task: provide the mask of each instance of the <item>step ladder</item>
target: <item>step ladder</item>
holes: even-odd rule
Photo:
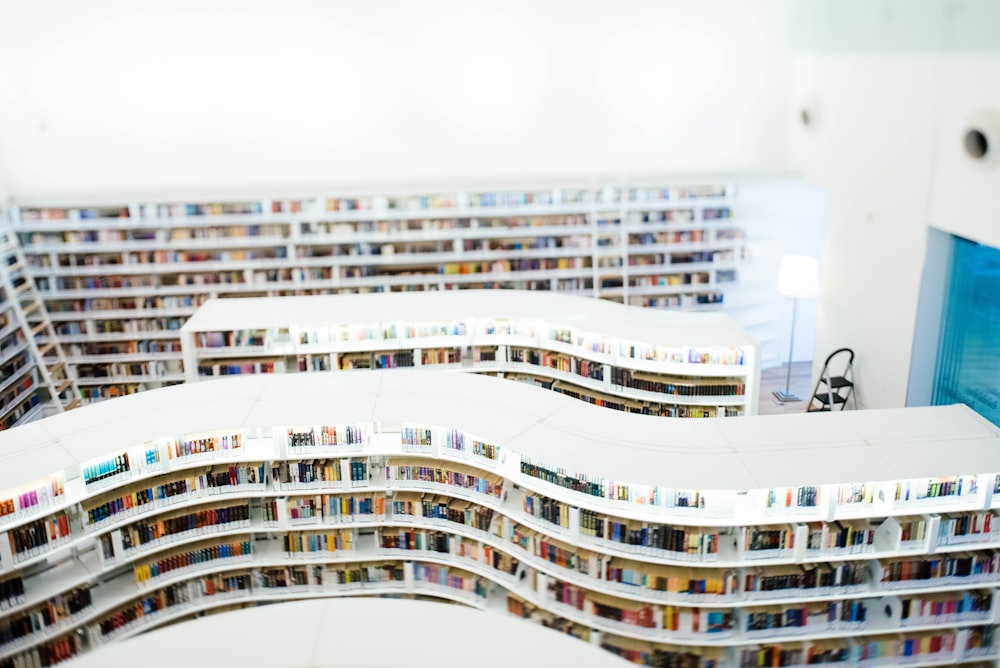
[[[841,411],[846,407],[848,399],[852,399],[856,410],[857,402],[854,393],[853,366],[854,352],[849,348],[840,348],[829,355],[826,359],[807,408],[807,412],[833,411],[836,405]]]
[[[44,304],[33,279],[27,270],[25,258],[11,231],[0,229],[0,285],[10,306],[15,320],[21,327],[29,353],[38,371],[38,387],[48,399],[48,412],[61,412],[81,405],[81,396]]]

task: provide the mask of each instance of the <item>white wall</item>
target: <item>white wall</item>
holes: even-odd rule
[[[935,157],[936,162],[930,195],[929,222],[936,228],[991,246],[1000,247],[1000,83],[1000,53],[959,53],[947,55],[943,63],[942,108]],[[972,159],[964,149],[963,139],[967,130],[973,127],[988,130],[992,150],[981,160]]]
[[[727,288],[726,309],[761,345],[761,367],[768,369],[788,362],[791,331],[792,301],[776,291],[777,273],[781,258],[784,254],[802,254],[818,258],[822,256],[826,202],[823,192],[796,179],[787,178],[744,179],[737,186],[736,215],[748,238],[748,262],[741,268],[739,285]],[[795,326],[795,338],[792,353],[792,361],[812,361],[816,343],[818,299],[800,299]]]
[[[931,182],[937,99],[942,71],[940,59],[934,56],[883,54],[804,54],[797,57],[796,99],[812,101],[814,122],[793,132],[793,163],[800,167],[806,180],[822,188],[828,195],[828,206],[814,372],[830,352],[841,347],[851,347],[857,353],[855,372],[859,404],[868,407],[900,406],[904,403],[926,236],[927,193]]]
[[[842,345],[855,349],[859,404],[871,408],[901,406],[906,402],[929,224],[1000,246],[1000,169],[982,170],[961,154],[962,125],[971,113],[989,106],[999,111],[1000,40],[995,29],[1000,19],[1000,4],[970,0],[950,3],[826,2],[810,5],[811,14],[797,26],[807,44],[794,55],[792,110],[809,109],[813,123],[793,126],[790,138],[790,164],[829,196],[814,374],[826,354]],[[914,359],[916,382],[923,387],[928,381],[922,363],[934,365],[932,359]],[[928,340],[917,342],[925,358]],[[919,316],[924,323],[934,320],[926,311]]]
[[[772,171],[785,165],[789,0],[681,2],[634,0],[619,3],[513,0],[483,4],[451,0],[376,2],[181,0],[164,2],[42,0],[0,3],[0,172],[15,198],[96,199],[129,195],[328,192],[340,188],[463,181],[487,182],[619,175],[625,172],[686,175]]]

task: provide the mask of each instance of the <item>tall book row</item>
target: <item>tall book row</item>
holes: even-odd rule
[[[732,185],[604,187],[422,193],[220,201],[118,202],[88,207],[22,202],[10,209],[10,221],[78,378],[84,398],[91,401],[181,382],[185,372],[177,331],[203,302],[212,297],[237,297],[444,290],[475,288],[514,288],[578,294],[640,306],[689,310],[717,309],[723,304],[727,288],[737,284],[746,246],[742,228],[735,221]]]
[[[396,405],[375,411],[376,421],[272,424],[153,436],[126,446],[114,435],[115,449],[0,493],[0,667],[49,665],[161,625],[234,605],[314,597],[355,596],[431,597],[529,620],[597,644],[639,665],[704,667],[945,665],[996,666],[1000,600],[1000,461],[979,446],[1000,444],[1000,434],[960,407],[898,411],[849,423],[859,434],[874,435],[905,415],[917,422],[942,424],[934,438],[953,433],[950,457],[968,470],[958,475],[943,460],[934,464],[944,475],[745,487],[669,487],[678,479],[663,475],[663,485],[604,476],[589,457],[558,460],[557,448],[515,448],[502,436],[504,420],[482,420],[475,432],[443,421],[404,421],[406,394],[388,392],[363,402],[370,417],[373,405]],[[430,373],[422,380],[437,401],[502,382]],[[612,414],[518,385],[503,392],[607,420]],[[230,383],[247,398],[233,410],[271,410],[272,400],[298,401],[285,383],[265,399]],[[46,420],[55,431],[84,424],[89,408]],[[202,387],[171,388],[165,407]],[[652,419],[633,416],[616,416],[617,425]],[[328,391],[350,389],[350,383],[329,381]],[[973,430],[981,435],[974,449],[964,446]],[[522,431],[521,417],[507,416],[507,425]],[[204,417],[175,414],[174,425]],[[28,429],[28,438],[44,439],[45,430]],[[312,414],[339,412],[318,403]],[[452,396],[441,388],[458,382]],[[838,415],[830,429],[845,427]]]
[[[207,301],[181,329],[180,336],[187,382],[226,376],[366,369],[442,369],[495,375],[540,386],[597,405],[633,413],[672,417],[725,417],[756,414],[759,379],[759,347],[728,315],[716,313],[667,313],[567,295],[538,292],[469,290],[425,293],[221,299]]]

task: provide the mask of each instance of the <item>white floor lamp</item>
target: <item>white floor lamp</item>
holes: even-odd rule
[[[818,261],[812,257],[800,255],[787,255],[782,258],[779,268],[777,280],[777,291],[781,294],[792,299],[793,307],[785,391],[776,390],[772,393],[780,403],[800,401],[799,397],[790,391],[791,367],[794,347],[797,310],[797,303],[800,298],[808,298],[817,296],[819,292],[818,273]]]

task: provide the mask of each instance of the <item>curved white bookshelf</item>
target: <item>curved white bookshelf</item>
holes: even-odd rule
[[[996,665],[1000,574],[1000,431],[963,406],[807,415],[743,417],[720,421],[666,421],[603,410],[539,389],[482,376],[414,370],[409,373],[321,373],[227,378],[152,391],[62,414],[0,434],[0,503],[9,498],[16,511],[0,515],[0,666],[18,667],[91,649],[188,617],[259,602],[344,596],[426,596],[532,618],[649,665],[672,661],[694,666],[795,665],[824,657],[838,665]],[[57,544],[26,546],[26,531],[40,522],[62,536]],[[682,536],[684,548],[652,547],[652,535]],[[848,527],[862,539],[839,548],[829,535],[847,536]]]
[[[675,417],[714,417],[756,414],[759,390],[759,349],[755,342],[724,313],[680,313],[642,309],[577,296],[533,291],[469,290],[462,291],[208,300],[180,330],[186,379],[190,382],[221,375],[363,368],[428,367],[503,375],[543,385],[588,401],[628,411]]]

